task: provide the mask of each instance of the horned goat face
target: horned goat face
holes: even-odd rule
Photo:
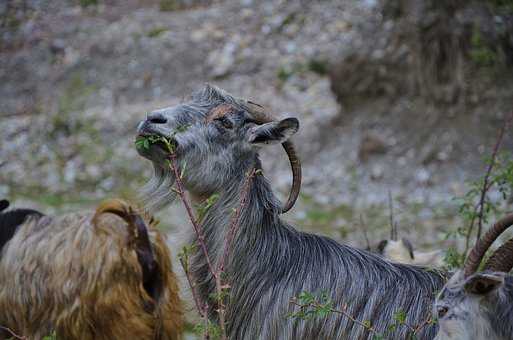
[[[178,168],[184,169],[182,181],[188,190],[201,196],[209,195],[216,192],[227,185],[234,177],[243,174],[248,165],[254,163],[259,147],[268,144],[283,143],[298,130],[299,124],[297,118],[288,118],[278,121],[264,120],[253,111],[258,105],[234,97],[217,88],[206,86],[203,90],[195,94],[189,102],[152,112],[138,126],[138,138],[153,136],[166,137],[174,147]],[[168,187],[174,183],[174,176],[170,171],[166,159],[170,156],[161,143],[155,143],[146,148],[138,147],[139,154],[153,162],[155,169],[155,176],[147,188],[148,196],[156,202],[150,202],[149,206],[160,205],[159,201],[172,200]]]
[[[501,311],[497,309],[503,299],[507,296],[506,291],[510,290],[505,283],[506,274],[502,272],[479,272],[466,277],[462,271],[457,271],[442,289],[435,301],[433,315],[437,316],[440,328],[436,340],[456,339],[467,340],[478,339],[497,340],[506,338],[496,332],[497,327],[490,321],[500,318]]]

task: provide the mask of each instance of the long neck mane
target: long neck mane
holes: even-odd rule
[[[274,238],[280,234],[280,230],[291,230],[282,223],[279,217],[280,204],[271,190],[270,185],[261,172],[257,172],[252,179],[246,195],[246,201],[243,208],[241,209],[241,201],[247,175],[237,177],[225,188],[220,192],[217,200],[208,210],[202,220],[201,224],[210,258],[215,269],[224,255],[224,244],[237,208],[241,210],[231,247],[229,258],[225,259],[225,272],[229,277],[228,281],[236,280],[234,276],[245,275],[246,268],[245,263],[246,257],[256,255],[253,251],[259,251],[260,261],[265,261],[273,256],[274,252],[269,249],[264,250],[258,246],[264,243],[270,246],[275,242],[279,241]],[[191,269],[194,276],[200,284],[200,293],[205,297],[214,292],[214,281],[209,272],[206,260],[201,250],[197,246],[197,251],[192,258]],[[253,168],[257,169],[261,168],[260,162],[257,158],[254,163],[248,165],[243,174],[247,174]],[[195,234],[192,239],[196,241]]]

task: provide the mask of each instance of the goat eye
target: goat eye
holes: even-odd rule
[[[438,318],[442,318],[447,314],[448,310],[448,308],[444,306],[439,306],[437,309],[437,316]]]
[[[216,119],[215,120],[220,122],[223,126],[224,128],[228,129],[232,129],[233,127],[233,123],[228,118],[224,117],[220,117]]]

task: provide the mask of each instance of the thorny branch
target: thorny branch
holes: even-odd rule
[[[175,190],[180,197],[183,203],[195,232],[197,237],[197,242],[202,250],[204,256],[205,256],[208,268],[216,281],[216,290],[219,291],[217,287],[218,277],[217,273],[214,269],[208,252],[202,229],[197,220],[186,196],[182,181],[182,174],[180,173],[176,164],[176,154],[171,146],[166,143],[170,152],[169,161],[169,165],[173,172],[176,178],[175,181]],[[195,301],[196,307],[200,315],[205,321],[204,339],[209,339],[210,337],[208,331],[208,305],[206,302],[202,308],[200,300],[195,288],[196,286],[188,268],[188,263],[183,262],[182,258],[180,261],[183,267]],[[226,339],[226,334],[223,330],[222,336],[223,335],[222,339]],[[224,325],[220,328],[224,330]]]
[[[226,307],[224,303],[223,290],[229,288],[229,284],[222,282],[222,275],[224,271],[226,261],[230,255],[232,242],[240,224],[240,218],[242,210],[244,209],[247,203],[248,196],[252,180],[256,173],[256,171],[253,167],[249,172],[246,177],[241,194],[239,207],[235,211],[232,217],[228,231],[224,241],[224,248],[223,255],[220,260],[217,268],[216,277],[216,288],[218,296],[218,307],[219,321],[222,333],[226,338],[225,321],[225,317]]]
[[[205,340],[209,340],[210,339],[209,328],[209,322],[208,315],[209,314],[205,313],[204,322],[204,329],[203,336]],[[208,304],[206,301],[204,305],[204,310],[207,311],[208,311]]]
[[[409,328],[412,330],[413,334],[417,334],[421,329],[430,324],[433,323],[433,320],[431,316],[428,317],[428,318],[421,323],[415,327],[413,328]]]
[[[249,171],[246,177],[243,187],[240,200],[240,204],[233,216],[228,230],[228,233],[225,240],[224,247],[223,257],[222,257],[218,267],[218,272],[223,272],[226,260],[230,255],[232,242],[240,223],[240,218],[242,210],[244,209],[247,203],[248,196],[252,180],[257,172],[257,170],[253,168],[253,169]]]
[[[175,191],[179,196],[184,205],[197,237],[197,241],[205,257],[210,272],[215,280],[217,299],[217,311],[219,318],[219,326],[221,330],[221,339],[226,340],[227,338],[225,323],[225,317],[226,307],[223,301],[224,297],[224,290],[231,287],[222,281],[222,275],[224,271],[226,260],[230,255],[232,243],[239,226],[241,214],[247,203],[251,182],[258,170],[253,168],[247,175],[242,189],[239,206],[235,211],[232,217],[224,243],[223,255],[215,270],[210,258],[201,226],[195,216],[186,195],[182,180],[183,173],[180,172],[176,163],[176,154],[173,147],[167,140],[163,140],[169,151],[169,156],[168,163],[175,176]],[[188,283],[191,289],[197,310],[204,319],[205,325],[204,338],[209,339],[208,326],[208,305],[206,302],[202,308],[201,302],[195,288],[196,286],[190,273],[187,259],[180,258],[180,262],[184,269]]]
[[[478,218],[478,223],[477,240],[479,240],[481,235],[483,221],[484,203],[489,186],[488,182],[492,170],[495,164],[497,154],[503,139],[504,133],[506,129],[509,125],[513,119],[513,111],[509,118],[505,120],[505,121],[501,129],[492,153],[492,157],[489,164],[484,180],[483,186],[483,190],[481,192],[480,202],[479,204],[480,208]]]
[[[372,326],[365,322],[355,319],[352,315],[347,312],[347,304],[342,307],[344,308],[339,310],[337,309],[330,308],[329,310],[330,312],[339,314],[343,315],[350,320],[355,323],[363,327],[369,331],[370,332],[376,334],[378,333]],[[304,304],[298,303],[296,299],[291,299],[290,303],[303,309],[306,308],[321,308],[324,306],[318,302],[313,302],[306,304]]]
[[[180,173],[176,164],[176,154],[171,147],[170,149],[169,165],[173,171],[176,178],[175,183],[176,187],[176,191],[180,197],[183,203],[198,239],[199,246],[200,246],[206,259],[207,265],[211,274],[215,277],[217,272],[215,271],[209,256],[205,240],[202,229],[194,215],[193,211],[186,196],[182,181],[181,173]]]
[[[193,281],[193,279],[190,273],[189,265],[187,260],[180,258],[179,260],[183,268],[189,285],[191,289],[196,308],[200,314],[201,317],[207,317],[208,311],[201,306],[201,303],[196,291],[196,285]]]
[[[344,304],[341,309],[337,309],[329,307],[328,312],[342,315],[354,323],[357,324],[376,336],[377,338],[381,339],[383,336],[383,334],[378,332],[371,324],[369,321],[362,321],[357,319],[353,316],[347,311],[349,305]],[[414,337],[417,334],[425,327],[433,322],[431,315],[425,320],[418,325],[411,325],[405,322],[404,315],[400,318],[396,317],[400,325],[407,327],[411,332]],[[310,302],[306,303],[299,303],[297,299],[295,298],[290,301],[290,303],[303,309],[312,308],[315,310],[325,309],[328,305],[315,301]]]
[[[492,151],[492,153],[483,182],[482,188],[480,192],[480,198],[474,209],[474,211],[466,236],[465,255],[469,249],[470,243],[470,239],[472,231],[473,231],[476,219],[477,217],[478,224],[478,228],[476,238],[476,243],[480,239],[482,231],[483,222],[484,218],[484,210],[486,198],[487,193],[493,184],[490,180],[491,173],[496,162],[496,158],[502,142],[504,134],[507,128],[513,120],[513,112],[511,112],[510,116],[506,118],[499,132],[496,142]]]

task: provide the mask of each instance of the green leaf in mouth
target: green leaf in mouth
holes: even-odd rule
[[[173,153],[175,150],[175,143],[170,139],[163,136],[157,135],[147,135],[143,136],[138,136],[135,141],[136,148],[141,149],[149,149],[152,144],[162,143],[165,148],[167,152]]]

